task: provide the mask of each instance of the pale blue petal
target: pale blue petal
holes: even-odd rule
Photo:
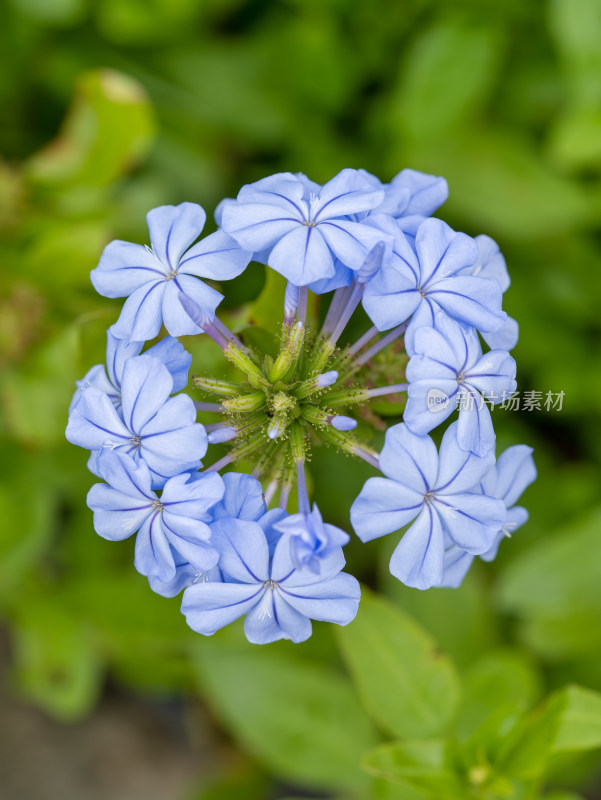
[[[224,497],[224,482],[220,475],[214,472],[201,473],[195,481],[188,481],[189,476],[185,474],[178,475],[171,478],[166,482],[161,495],[161,502],[165,507],[165,513],[171,513],[191,518],[197,521],[207,523],[212,520],[214,507]],[[210,532],[206,531],[207,537]]]
[[[497,243],[490,237],[486,235],[479,235],[475,237],[475,241],[478,247],[478,255],[476,264],[472,271],[472,275],[477,275],[481,277],[492,278],[498,282],[503,293],[510,287],[510,278],[507,269],[506,263]]]
[[[231,472],[223,475],[224,493],[220,502],[216,504],[212,510],[212,515],[215,520],[225,517],[232,517],[247,520],[256,521],[265,514],[267,510],[261,485],[258,480],[247,474]]]
[[[491,349],[500,349],[508,351],[512,350],[517,344],[519,337],[519,326],[516,320],[508,316],[500,329],[494,332],[482,333],[483,339]]]
[[[252,253],[241,249],[237,242],[223,230],[219,230],[204,238],[190,249],[181,260],[178,271],[180,275],[184,273],[219,281],[232,279],[242,273],[250,261]]]
[[[102,254],[97,268],[93,269],[90,274],[91,281],[97,292],[103,296],[112,298],[125,297],[149,283],[164,279],[165,270],[154,254],[144,246],[117,240],[106,246]]]
[[[390,573],[410,587],[421,589],[426,589],[440,584],[443,574],[444,546],[442,527],[439,517],[430,505],[426,505],[418,517],[405,533],[393,553],[390,562]]]
[[[91,450],[98,450],[106,445],[117,447],[128,443],[132,435],[124,424],[107,395],[94,388],[84,390],[78,403],[70,414],[65,434],[68,441],[81,447]]]
[[[333,577],[307,586],[300,585],[293,588],[286,585],[279,586],[277,591],[286,602],[302,615],[311,619],[345,625],[352,621],[357,613],[360,597],[360,585],[354,577],[345,573],[339,573]]]
[[[439,461],[440,466],[436,480],[436,494],[453,494],[459,492],[476,491],[479,484],[494,464],[494,454],[490,451],[485,457],[479,457],[473,453],[462,449],[458,443],[457,438],[458,423],[454,422],[449,427],[443,437],[440,448]]]
[[[205,572],[216,566],[219,559],[219,553],[210,543],[211,530],[205,523],[171,512],[172,506],[163,512],[162,524],[166,536],[173,549],[200,571]]]
[[[82,379],[76,382],[77,387],[69,406],[69,415],[71,413],[79,401],[83,391],[89,388],[94,388],[108,395],[111,401],[117,409],[120,405],[120,395],[118,391],[107,377],[104,366],[99,364],[91,368]]]
[[[408,270],[400,272],[393,263],[382,268],[366,286],[362,302],[365,310],[373,323],[381,332],[394,327],[407,320],[416,310],[422,302],[422,298],[416,288],[414,275]]]
[[[207,446],[207,438],[205,428],[199,423],[195,423],[195,409],[191,398],[181,394],[168,400],[140,433],[142,437],[141,454],[151,469],[160,474],[172,476],[191,468],[196,465],[206,452]]]
[[[335,271],[333,276],[329,278],[320,280],[310,283],[308,288],[316,294],[325,294],[339,288],[350,285],[355,274],[354,271],[347,267],[338,260],[334,260],[334,267]]]
[[[386,431],[385,444],[379,460],[381,470],[389,477],[411,488],[422,495],[434,486],[438,469],[438,454],[434,442],[427,436],[418,436],[412,433],[405,424],[401,423],[391,427]]]
[[[466,451],[470,451],[476,455],[481,457],[494,450],[496,437],[493,426],[492,419],[488,406],[480,394],[466,385],[463,390],[459,405],[459,413],[457,433],[457,440],[460,447]]]
[[[416,238],[416,247],[421,269],[421,286],[424,290],[430,284],[452,275],[458,271],[475,263],[478,251],[477,246],[473,239],[465,234],[453,231],[447,224],[440,220],[431,218],[425,220],[419,227]]]
[[[491,547],[495,537],[505,522],[506,510],[503,501],[480,494],[465,492],[451,495],[435,496],[434,506],[441,519],[444,531],[454,543],[471,554],[476,555],[484,553]]]
[[[437,320],[444,314],[437,305],[426,297],[423,298],[418,292],[415,292],[418,298],[418,305],[410,320],[404,335],[404,342],[406,351],[409,356],[413,356],[415,352],[415,336],[418,330],[424,327],[436,327]]]
[[[256,644],[266,644],[282,639],[288,639],[296,643],[304,641],[310,637],[312,629],[310,621],[284,602],[276,592],[267,590],[257,605],[253,607],[245,619],[244,628],[245,635],[250,642]]]
[[[196,277],[185,275],[179,275],[178,277],[170,281],[166,285],[162,306],[162,314],[166,330],[173,336],[195,335],[201,332],[200,328],[190,317],[181,304],[179,296],[180,291],[195,302],[210,320],[214,318],[215,310],[224,296]]]
[[[147,220],[152,247],[160,260],[172,270],[176,269],[181,256],[198,237],[201,233],[206,220],[206,214],[201,206],[193,203],[185,202],[177,206],[167,205],[153,209],[147,215]]]
[[[219,565],[223,572],[231,579],[245,583],[262,584],[269,578],[269,555],[267,542],[264,532],[256,522],[231,518],[224,518],[211,523],[212,543],[220,553]]]
[[[456,546],[452,546],[445,551],[444,560],[443,577],[439,586],[446,588],[458,588],[461,584],[473,562],[474,556]]]
[[[318,574],[307,568],[297,569],[292,558],[289,538],[282,536],[277,542],[274,553],[271,570],[271,579],[287,587],[302,586],[310,585],[332,577],[340,572],[345,564],[344,556],[341,548],[334,549],[320,560],[320,570]]]
[[[152,356],[162,362],[171,374],[173,381],[172,393],[180,392],[187,385],[189,368],[192,360],[192,356],[185,349],[182,344],[172,337],[166,337],[147,350],[145,355]]]
[[[409,200],[403,211],[403,216],[414,215],[430,216],[448,199],[448,188],[447,181],[443,178],[430,175],[410,169],[404,169],[391,181],[391,187],[398,189],[403,188],[409,193]]]
[[[428,298],[434,301],[448,314],[461,322],[483,331],[498,331],[505,322],[506,315],[501,308],[502,297],[499,285],[491,279],[467,276],[452,276],[454,277],[434,281],[428,287]]]
[[[497,478],[496,496],[502,498],[508,507],[513,506],[517,501],[523,492],[537,477],[537,471],[532,455],[533,449],[525,445],[515,445],[504,451],[499,457],[496,464]]]
[[[378,243],[384,242],[390,250],[392,242],[391,238],[377,229],[363,224],[341,219],[319,222],[318,229],[336,258],[348,267],[354,270],[359,270],[370,252]]]
[[[105,539],[116,541],[125,539],[139,529],[144,522],[153,512],[153,499],[133,497],[106,484],[96,484],[89,490],[86,501],[88,506],[93,512],[93,523],[95,531]]]
[[[237,196],[237,202],[242,203],[268,203],[296,214],[300,220],[304,217],[306,209],[303,199],[306,189],[306,181],[301,180],[299,176],[288,172],[271,175],[242,187]]]
[[[424,502],[424,493],[420,493],[395,481],[377,477],[368,479],[360,493],[351,506],[351,523],[355,531],[361,540],[365,542],[400,529],[414,519],[420,511]]]
[[[167,282],[164,277],[158,280],[147,283],[137,289],[129,296],[125,302],[117,322],[111,327],[115,336],[126,340],[145,341],[152,339],[158,335],[162,324],[162,306],[163,296]]]
[[[223,211],[222,224],[223,229],[236,240],[243,249],[254,253],[272,248],[280,239],[293,230],[298,229],[302,224],[303,216],[299,211],[288,207],[284,208],[264,202],[246,202],[234,203],[226,206]]]
[[[408,397],[403,414],[404,421],[412,433],[422,436],[428,433],[447,419],[454,411],[460,398],[459,386],[456,380],[444,380],[439,377],[411,382],[408,388]]]
[[[491,350],[481,357],[478,362],[464,371],[466,383],[476,389],[494,404],[502,401],[515,392],[517,385],[515,380],[516,370],[516,361],[504,350]]]
[[[334,264],[332,254],[318,228],[304,225],[300,225],[283,237],[275,246],[269,256],[269,266],[281,274],[297,286],[304,286],[315,281],[329,278],[334,275]]]
[[[98,475],[115,488],[133,498],[144,499],[154,502],[157,498],[156,494],[151,490],[150,474],[147,465],[143,462],[137,463],[130,457],[122,453],[108,449],[100,449],[97,458],[97,467]]]
[[[265,589],[261,586],[242,584],[211,582],[190,585],[184,592],[181,609],[190,628],[201,634],[210,635],[244,615],[258,602]]]
[[[125,362],[128,358],[138,356],[140,353],[144,344],[144,341],[129,341],[125,339],[121,339],[114,335],[113,326],[107,330],[107,343],[106,356],[107,372],[110,380],[115,388],[120,390]]]
[[[275,527],[277,523],[288,515],[285,509],[275,508],[269,510],[257,520],[264,532],[268,543],[270,557],[273,556],[276,546],[282,535],[280,531]]]
[[[135,568],[142,574],[146,576],[155,576],[159,581],[166,582],[172,580],[176,573],[173,555],[163,528],[161,512],[157,510],[154,514],[148,516],[142,525],[136,538],[134,564]]]
[[[147,355],[142,355],[128,360],[124,366],[121,390],[123,418],[130,431],[139,434],[165,403],[172,390],[173,380],[168,370],[159,360]]]
[[[376,208],[384,201],[385,195],[383,189],[374,187],[372,183],[360,171],[348,168],[343,170],[323,186],[320,191],[318,201],[315,208],[314,219],[321,221],[349,215]]]

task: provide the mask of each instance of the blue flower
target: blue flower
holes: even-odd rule
[[[144,460],[150,468],[154,487],[160,487],[167,478],[200,466],[200,460],[207,450],[207,438],[204,426],[196,422],[196,410],[190,397],[182,394],[169,398],[173,388],[173,379],[167,368],[158,359],[145,355],[127,359],[124,366],[121,385],[122,413],[121,417],[107,394],[93,387],[84,390],[70,415],[65,435],[70,442],[93,451],[109,448],[132,456],[135,461]],[[96,474],[94,455],[87,466]]]
[[[154,577],[163,582],[176,578],[176,557],[180,556],[200,571],[211,570],[217,563],[220,554],[210,543],[209,510],[223,497],[224,487],[221,477],[215,473],[206,473],[200,480],[188,481],[188,474],[182,474],[171,478],[165,483],[160,498],[151,490],[151,474],[143,460],[137,464],[128,456],[105,450],[99,456],[97,462],[99,475],[108,483],[93,485],[88,494],[87,503],[94,513],[94,526],[97,533],[108,540],[123,540],[137,531],[134,566],[141,574]]]
[[[364,308],[377,328],[382,331],[395,327],[405,321],[411,319],[405,335],[405,346],[410,355],[413,351],[413,338],[417,329],[426,325],[433,327],[436,311],[441,310],[452,318],[483,331],[497,331],[503,324],[507,316],[501,309],[502,292],[497,281],[490,278],[462,274],[466,268],[475,265],[479,249],[473,239],[462,233],[456,233],[445,223],[437,219],[427,219],[421,223],[417,232],[414,252],[398,223],[385,215],[380,215],[377,223],[380,230],[394,237],[392,254],[383,267],[366,286],[363,302]],[[374,220],[368,217],[366,222],[374,225]]]
[[[532,455],[533,449],[525,445],[515,445],[504,451],[495,464],[483,479],[479,487],[483,494],[500,498],[506,506],[507,514],[505,522],[497,533],[489,550],[479,555],[484,561],[491,561],[496,557],[499,545],[504,538],[509,537],[528,520],[528,513],[526,509],[515,505],[523,492],[537,477],[537,471]],[[475,557],[450,542],[445,552],[443,577],[439,586],[457,588],[462,582]]]
[[[480,493],[479,484],[494,462],[493,453],[482,458],[461,449],[457,441],[457,422],[450,425],[443,438],[439,454],[431,437],[414,435],[403,422],[388,429],[380,460],[380,467],[386,478],[369,478],[351,508],[351,522],[361,541],[367,541],[395,531],[412,522],[393,553],[390,563],[390,572],[407,585],[421,589],[440,584],[443,577],[445,548],[445,537],[470,554],[481,554],[490,549],[497,533],[505,522],[506,510],[503,501]]]
[[[436,328],[422,327],[415,332],[413,354],[406,368],[406,377],[409,382],[407,404],[403,415],[408,428],[414,433],[422,435],[432,430],[459,407],[458,442],[461,448],[482,456],[494,447],[495,437],[490,412],[484,398],[493,404],[501,402],[516,391],[516,365],[514,359],[504,350],[492,350],[483,355],[475,329],[458,324],[441,314],[436,317]]]
[[[210,525],[215,521],[229,518],[254,521],[261,520],[260,524],[269,526],[273,518],[273,511],[268,514],[261,485],[258,480],[247,474],[231,472],[223,476],[224,495],[211,509]],[[201,582],[223,580],[219,565],[210,570],[202,571],[182,557],[175,554],[176,574],[172,580],[163,582],[154,577],[148,579],[152,590],[166,597],[172,597],[180,593],[186,586]],[[189,481],[203,480],[205,476],[201,473],[193,473]]]
[[[292,561],[296,569],[307,568],[316,574],[320,573],[321,561],[334,551],[348,543],[350,537],[345,532],[334,526],[323,522],[318,506],[314,504],[312,512],[306,513],[298,513],[287,516],[274,525],[275,529],[288,537]]]
[[[345,218],[350,215],[373,208],[384,200],[384,192],[372,186],[370,182],[356,170],[345,169],[307,199],[306,193],[311,184],[290,173],[277,174],[241,188],[235,203],[226,203],[222,209],[222,228],[237,240],[240,246],[257,254],[270,252],[266,263],[297,286],[304,286],[332,278],[335,274],[335,260],[339,259],[346,268],[359,269],[368,252],[384,237],[374,230]]]
[[[311,619],[346,625],[356,616],[361,590],[355,578],[341,571],[345,562],[340,547],[321,561],[321,573],[317,575],[308,569],[297,569],[293,562],[288,538],[284,536],[276,543],[272,558],[266,534],[257,522],[225,518],[212,525],[212,537],[220,553],[219,566],[223,575],[223,582],[208,581],[189,586],[183,594],[182,609],[190,628],[208,636],[246,614],[244,629],[249,642],[261,644],[287,638],[297,643],[306,640],[312,633]]]
[[[93,366],[81,380],[77,382],[77,389],[73,397],[69,410],[71,412],[85,389],[92,387],[106,393],[117,410],[121,410],[121,384],[125,363],[128,358],[138,356],[145,342],[139,341],[128,341],[117,338],[110,327],[107,332],[106,367],[101,364]],[[193,358],[178,341],[171,337],[166,337],[147,350],[144,354],[156,358],[166,366],[173,379],[172,393],[178,392],[187,385],[189,368]]]
[[[114,335],[122,339],[146,341],[155,337],[163,324],[172,336],[196,334],[200,332],[181,307],[178,297],[180,291],[194,300],[211,319],[223,296],[198,278],[206,278],[218,281],[234,278],[242,272],[250,261],[251,254],[241,250],[234,240],[222,231],[215,232],[191,247],[202,231],[206,218],[204,210],[196,204],[184,203],[177,206],[161,206],[149,212],[147,218],[152,249],[136,244],[120,241],[111,242],[104,250],[97,268],[91,271],[91,281],[100,294],[110,298],[127,297],[120,316],[113,328]]]

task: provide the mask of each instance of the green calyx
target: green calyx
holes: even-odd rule
[[[308,460],[312,444],[319,443],[332,445],[351,455],[365,449],[352,433],[335,429],[332,424],[335,415],[344,414],[344,410],[368,402],[369,394],[364,386],[347,383],[362,370],[347,353],[335,347],[330,340],[319,337],[313,339],[303,322],[283,326],[280,350],[276,356],[266,356],[260,361],[251,351],[232,341],[223,354],[246,378],[238,382],[199,376],[194,378],[194,385],[207,395],[220,400],[219,410],[229,419],[227,424],[238,432],[228,444],[229,462],[244,461],[246,466],[252,466],[254,476],[270,479],[277,478],[289,483],[293,480],[294,464]]]

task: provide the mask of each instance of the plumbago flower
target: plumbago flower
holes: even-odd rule
[[[144,460],[136,464],[131,457],[104,450],[98,456],[97,465],[99,474],[107,483],[94,485],[88,494],[87,503],[94,513],[94,527],[98,534],[109,540],[125,539],[137,531],[134,565],[139,572],[163,582],[172,580],[176,574],[175,552],[185,558],[198,570],[209,570],[217,565],[219,554],[209,543],[210,535],[208,510],[223,497],[224,487],[222,477],[211,472],[191,483],[185,473],[169,479],[163,487],[160,498],[152,491],[150,472]]]
[[[77,382],[78,390],[74,394],[69,411],[73,409],[85,389],[94,387],[107,395],[117,410],[121,410],[121,385],[126,359],[139,355],[144,345],[144,341],[129,341],[117,338],[110,327],[107,333],[106,368],[101,364],[93,366],[81,380]],[[167,337],[147,350],[145,354],[156,358],[165,365],[173,380],[172,393],[180,392],[188,383],[188,373],[192,357],[177,340],[171,337]]]
[[[491,450],[486,457],[479,457],[460,448],[457,438],[458,423],[453,423],[444,434],[439,453],[430,437],[413,435],[405,424],[395,425],[387,431],[385,445],[380,456],[380,468],[387,477],[369,479],[351,508],[351,523],[363,542],[396,531],[414,520],[392,555],[390,565],[391,573],[410,586],[425,589],[441,583],[444,569],[445,537],[462,550],[475,556],[489,550],[506,520],[506,507],[502,501],[479,491],[479,483],[494,464],[494,455]]]
[[[508,449],[495,465],[492,416],[483,400],[500,401],[515,390],[515,363],[507,352],[517,341],[517,325],[500,307],[510,279],[498,245],[484,235],[474,239],[431,217],[449,194],[445,179],[405,169],[388,183],[362,170],[346,169],[321,186],[303,174],[279,173],[242,188],[235,199],[223,200],[215,214],[219,230],[193,245],[205,223],[205,211],[192,203],[156,208],[147,215],[152,249],[122,241],[109,244],[91,278],[104,296],[127,298],[118,320],[107,333],[107,366],[95,365],[79,383],[69,411],[67,439],[92,452],[87,466],[102,479],[87,495],[97,533],[116,541],[136,534],[135,565],[156,592],[168,598],[183,592],[182,610],[190,627],[206,636],[244,616],[246,638],[256,643],[309,638],[314,620],[346,625],[356,616],[360,594],[358,580],[343,571],[348,533],[324,519],[307,488],[307,474],[325,445],[366,462],[373,471],[349,510],[352,526],[363,542],[406,528],[390,562],[391,573],[411,587],[458,586],[475,557],[493,559],[500,541],[525,521],[526,511],[514,503],[536,475],[530,448],[520,445]],[[251,257],[288,278],[282,301],[282,337],[264,354],[249,342],[271,341],[264,331],[254,337],[242,319],[238,336],[215,314],[222,295],[202,279],[221,282],[241,274]],[[224,358],[218,375],[206,375],[200,362],[189,390],[200,393],[197,401],[184,393],[191,357],[173,336],[206,333]],[[361,303],[374,325],[360,335],[349,333],[351,319]],[[427,434],[459,409],[459,414],[443,435],[440,451]],[[388,417],[393,417],[381,454],[371,446],[375,430],[384,428]],[[172,335],[142,350],[163,326]],[[399,402],[407,394],[403,423],[399,422]],[[483,353],[479,337],[493,349]],[[328,311],[317,306],[329,298]]]
[[[532,448],[525,445],[515,445],[504,451],[491,469],[484,477],[479,486],[479,490],[486,495],[500,498],[504,502],[507,511],[505,523],[497,533],[489,550],[478,555],[484,561],[491,561],[496,557],[499,546],[504,538],[509,537],[528,520],[528,513],[525,508],[515,505],[523,492],[538,476],[532,455]],[[475,557],[448,541],[446,545],[442,580],[439,585],[444,587],[457,588],[462,582]]]
[[[442,315],[436,320],[437,328],[423,327],[416,331],[414,341],[415,351],[407,365],[408,398],[403,417],[409,429],[416,434],[425,434],[449,417],[455,408],[459,406],[458,441],[461,448],[482,456],[494,448],[495,438],[491,415],[484,399],[496,405],[514,393],[517,385],[515,380],[516,366],[514,359],[504,350],[491,350],[483,356],[476,331],[456,323]]]
[[[177,336],[200,333],[182,309],[176,295],[181,292],[193,298],[211,318],[223,296],[200,279],[227,280],[238,276],[249,263],[251,254],[244,251],[224,231],[218,231],[189,248],[202,232],[206,218],[204,210],[196,204],[183,203],[178,206],[163,206],[153,210],[147,216],[151,248],[122,241],[111,242],[104,250],[98,266],[91,274],[92,283],[100,294],[110,298],[127,297],[119,319],[113,327],[114,336],[130,340],[147,340],[157,336],[163,323],[170,334]]]
[[[161,487],[167,478],[198,467],[207,449],[207,438],[204,426],[196,422],[196,411],[193,401],[187,395],[169,396],[173,389],[173,378],[166,366],[148,354],[127,359],[124,366],[121,384],[122,415],[118,413],[108,394],[94,387],[83,390],[70,415],[65,435],[70,442],[93,451],[88,467],[97,475],[96,454],[104,447],[132,456],[136,462],[144,460],[151,472],[154,487]]]

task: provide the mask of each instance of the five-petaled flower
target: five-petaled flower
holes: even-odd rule
[[[98,266],[91,274],[92,283],[100,294],[110,298],[127,297],[120,316],[113,328],[114,335],[128,340],[150,340],[158,334],[162,324],[173,337],[201,333],[183,310],[178,299],[178,293],[182,292],[193,299],[211,319],[223,296],[200,279],[228,280],[240,274],[249,263],[251,254],[242,250],[233,239],[223,231],[217,231],[190,247],[200,234],[205,224],[206,214],[200,206],[192,203],[183,203],[177,206],[162,206],[149,212],[147,218],[152,248],[117,240],[110,243],[104,250]]]

